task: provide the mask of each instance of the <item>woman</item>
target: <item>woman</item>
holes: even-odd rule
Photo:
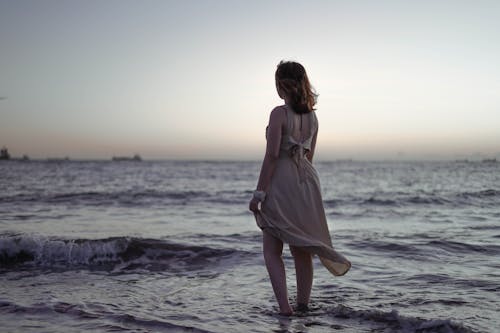
[[[282,62],[278,65],[275,75],[277,93],[286,103],[273,109],[266,132],[267,146],[256,190],[248,208],[254,213],[258,226],[263,230],[263,251],[266,265],[277,301],[282,315],[293,315],[293,310],[288,301],[285,270],[282,258],[283,242],[288,243],[295,263],[297,286],[297,311],[307,310],[311,292],[313,277],[312,255],[318,255],[324,266],[333,274],[337,276],[343,275],[351,268],[351,263],[344,257],[333,249],[324,211],[317,172],[312,165],[318,129],[318,122],[313,108],[316,101],[316,95],[313,91],[303,66],[297,62]]]

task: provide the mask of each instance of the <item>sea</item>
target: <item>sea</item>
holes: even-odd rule
[[[296,313],[293,317],[280,317],[262,255],[261,233],[247,207],[259,175],[260,161],[27,161],[0,161],[0,332],[393,332],[500,332],[500,163],[464,161],[320,161],[314,163],[320,178],[325,210],[334,247],[352,261],[352,268],[344,277],[334,277],[314,258],[314,282],[309,311]],[[289,249],[284,247],[290,302],[295,302],[295,271]]]

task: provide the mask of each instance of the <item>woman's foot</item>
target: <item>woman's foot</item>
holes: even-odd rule
[[[309,311],[309,308],[307,304],[303,303],[298,303],[296,307],[296,311],[299,312],[305,312]]]
[[[282,311],[278,313],[280,314],[278,315],[283,316],[289,317],[292,316],[294,314],[293,310],[289,310],[291,311],[283,312]]]

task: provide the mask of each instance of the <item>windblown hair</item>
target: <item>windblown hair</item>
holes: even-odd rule
[[[302,65],[296,62],[286,61],[281,61],[277,67],[275,77],[278,89],[288,97],[290,105],[294,111],[300,114],[305,113],[312,112],[318,96],[312,87],[307,76],[305,69]]]

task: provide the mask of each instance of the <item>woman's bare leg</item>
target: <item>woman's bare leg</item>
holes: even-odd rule
[[[293,311],[289,304],[286,281],[285,269],[282,257],[283,242],[265,231],[263,231],[263,251],[266,265],[274,292],[280,308],[280,313],[286,315],[291,315]]]
[[[290,249],[294,258],[296,274],[297,288],[297,304],[300,306],[305,306],[309,303],[311,292],[313,280],[313,270],[312,255],[308,252],[300,248],[301,247],[290,246]]]

